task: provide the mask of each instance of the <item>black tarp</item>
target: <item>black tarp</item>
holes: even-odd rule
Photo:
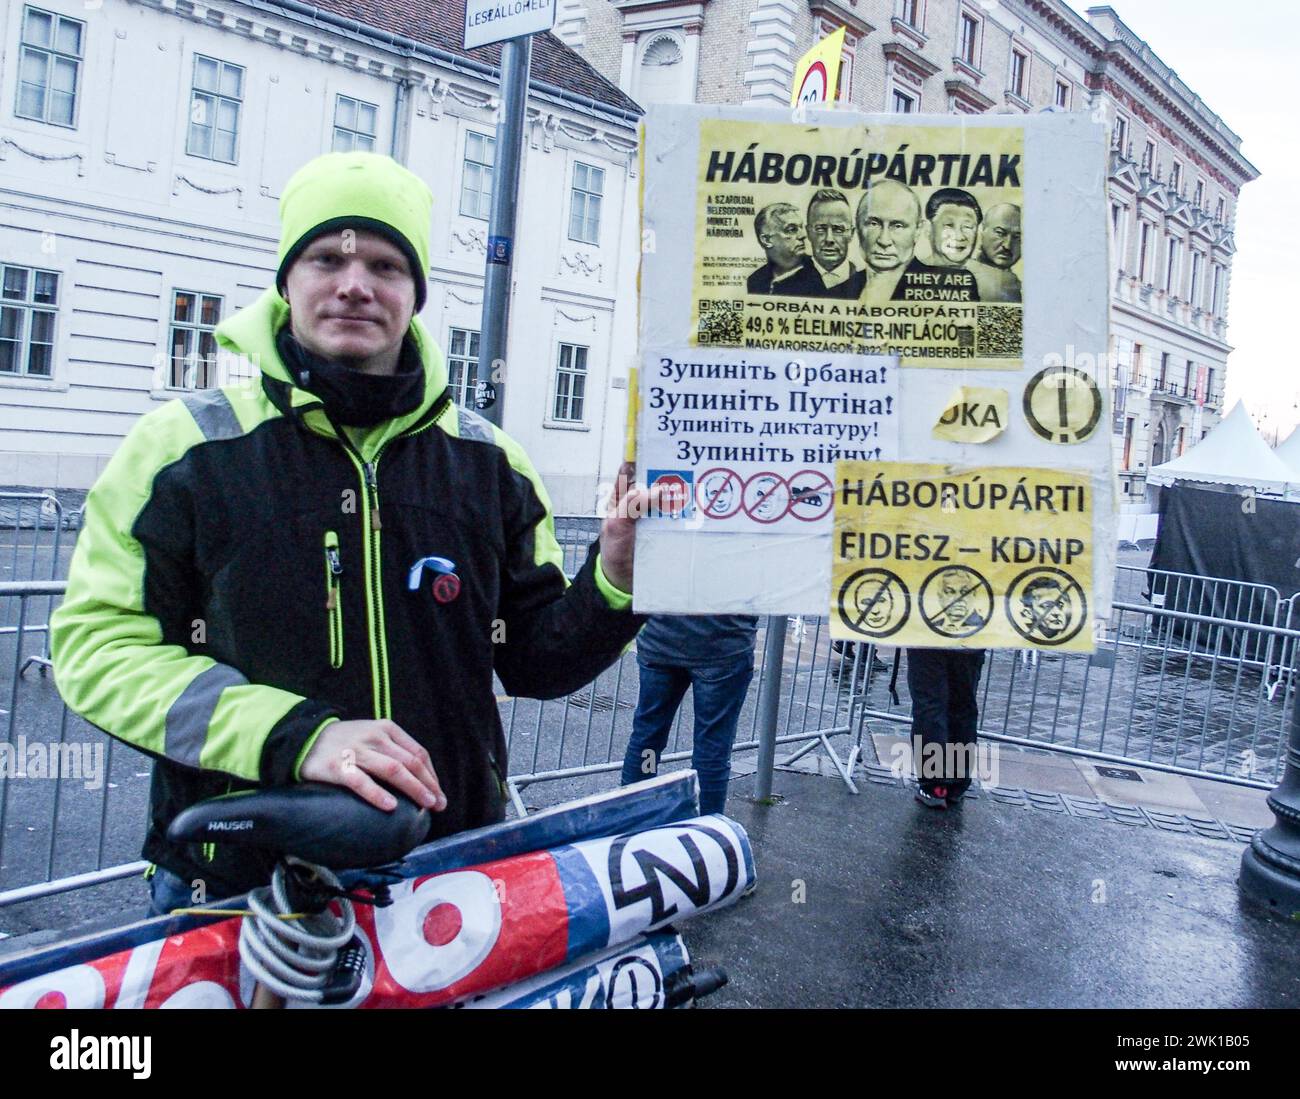
[[[1279,598],[1286,601],[1300,589],[1300,504],[1245,495],[1238,491],[1218,491],[1177,484],[1161,490],[1159,531],[1150,565],[1148,598],[1167,609],[1245,622],[1275,624]],[[1267,638],[1258,632],[1234,631],[1229,643],[1235,653],[1262,660]],[[1218,632],[1181,623],[1174,623],[1176,634],[1199,648],[1220,648],[1224,640]],[[1195,579],[1160,576],[1161,572],[1188,574]],[[1248,587],[1244,584],[1267,585],[1278,593]]]

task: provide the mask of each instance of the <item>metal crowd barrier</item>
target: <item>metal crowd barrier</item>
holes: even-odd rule
[[[67,562],[61,554],[62,534],[68,522],[61,501],[52,492],[0,492],[0,582],[18,582],[30,580],[55,580],[66,571]],[[0,635],[16,633],[16,606],[0,604]],[[44,671],[48,666],[48,641],[42,641],[39,652],[27,655],[23,667],[38,665]],[[43,613],[37,611],[40,623],[27,622],[26,631],[32,634],[46,633],[50,604],[47,598]]]
[[[981,684],[981,735],[987,738],[1268,789],[1281,778],[1290,710],[1296,705],[1295,663],[1300,609],[1295,598],[1277,602],[1276,623],[1260,623],[1120,601],[1095,654],[990,652]],[[10,762],[0,769],[0,907],[136,874],[147,803],[149,760],[66,711],[51,678],[24,674],[23,654],[46,628],[33,606],[53,604],[64,589],[62,581],[0,583],[0,604],[9,606],[17,625],[0,639],[0,721]],[[755,675],[742,714],[735,752],[763,749],[761,712],[773,718],[777,744],[790,746],[787,764],[810,752],[823,752],[830,767],[852,789],[855,756],[876,759],[870,733],[902,731],[911,719],[904,688],[896,705],[888,692],[893,651],[856,643],[833,651],[825,618],[768,619],[761,623]],[[516,811],[525,811],[522,793],[537,784],[602,776],[599,781],[616,782],[631,729],[638,688],[636,657],[631,650],[589,686],[562,699],[544,701],[498,696],[510,748],[509,786]],[[97,751],[103,763],[96,782],[65,774],[42,781],[9,773],[18,746],[48,761],[61,752],[87,770]],[[693,717],[689,693],[671,733],[664,762],[689,758]],[[571,571],[577,567],[596,528],[585,522],[556,528]],[[1232,596],[1248,615],[1263,597],[1243,590]],[[1174,625],[1196,630],[1197,644],[1187,645]],[[771,757],[759,755],[760,773]]]

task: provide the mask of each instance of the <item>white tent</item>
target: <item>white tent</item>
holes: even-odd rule
[[[1272,450],[1259,434],[1243,404],[1238,402],[1225,419],[1211,430],[1204,439],[1177,458],[1152,468],[1148,473],[1147,484],[1169,485],[1177,481],[1186,481],[1249,487],[1265,493],[1283,494],[1289,484],[1300,482],[1300,474]]]
[[[1276,447],[1273,453],[1279,458],[1291,469],[1294,483],[1300,486],[1300,427],[1296,427],[1291,433],[1287,439]]]

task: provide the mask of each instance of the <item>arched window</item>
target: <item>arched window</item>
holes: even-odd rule
[[[681,44],[676,37],[664,34],[654,38],[644,49],[639,63],[635,97],[641,104],[656,103],[673,103],[689,101],[684,84],[684,56]]]

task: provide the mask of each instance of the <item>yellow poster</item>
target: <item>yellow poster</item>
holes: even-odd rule
[[[831,101],[837,99],[837,83],[846,32],[846,27],[841,27],[820,40],[803,55],[796,64],[792,86],[790,106],[809,105]]]
[[[1014,467],[988,467],[957,470],[939,464],[836,462],[834,482],[834,533],[831,598],[831,637],[895,645],[946,648],[1040,648],[1092,652],[1092,478],[1090,473]]]
[[[1022,364],[1021,210],[1024,185],[1023,130],[1019,127],[906,126],[837,127],[706,118],[700,120],[693,283],[692,342],[700,346],[777,349],[795,352],[901,355],[901,365],[1019,370]]]

